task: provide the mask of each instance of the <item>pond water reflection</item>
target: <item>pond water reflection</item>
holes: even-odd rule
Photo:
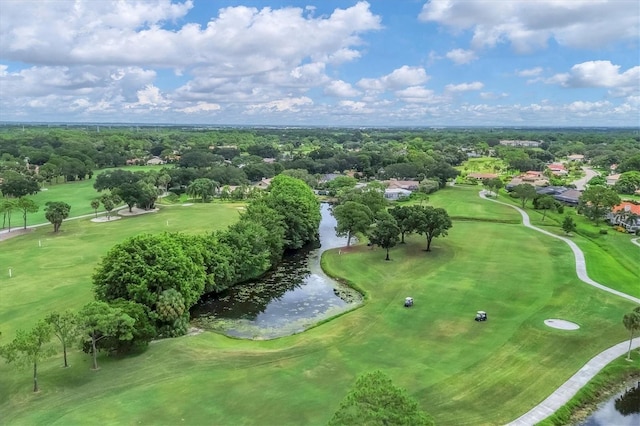
[[[191,309],[191,315],[194,323],[200,327],[217,331],[235,337],[257,339],[269,339],[294,334],[302,331],[322,320],[353,308],[362,302],[362,297],[358,292],[333,280],[324,274],[320,266],[321,253],[328,249],[346,246],[346,239],[335,236],[336,222],[327,203],[322,203],[321,208],[322,217],[319,229],[320,242],[319,246],[305,249],[285,258],[275,269],[256,281],[234,287],[221,294],[203,297],[198,304]]]
[[[636,426],[640,425],[640,381],[636,387],[632,387],[616,395],[606,402],[600,405],[596,411],[584,422],[579,426],[609,426],[613,425],[620,426]]]

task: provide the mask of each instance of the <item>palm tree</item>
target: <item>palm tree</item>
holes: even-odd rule
[[[623,323],[625,327],[630,333],[629,347],[628,351],[627,360],[629,361],[631,360],[630,356],[633,337],[634,333],[640,329],[640,307],[637,307],[630,313],[624,315],[623,319]]]
[[[214,195],[217,187],[217,183],[210,179],[204,178],[198,178],[193,181],[187,188],[187,192],[191,197],[196,198],[201,197],[203,203],[210,197]]]
[[[95,213],[95,217],[97,218],[97,210],[100,206],[100,200],[96,199],[93,199],[90,204],[92,208],[93,208]]]

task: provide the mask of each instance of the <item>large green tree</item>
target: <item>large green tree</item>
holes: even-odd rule
[[[382,220],[378,220],[371,229],[369,235],[370,242],[381,247],[386,250],[386,261],[390,261],[389,250],[397,245],[401,231],[397,224],[396,220],[393,217],[389,216]]]
[[[613,188],[616,191],[621,194],[634,194],[640,187],[640,171],[627,171],[629,172],[622,173]]]
[[[9,233],[11,230],[11,218],[13,213],[17,208],[16,204],[16,200],[12,199],[5,198],[0,200],[0,212],[3,216],[3,222],[2,226],[4,229],[7,225]]]
[[[358,233],[366,233],[373,222],[374,218],[373,214],[370,209],[366,205],[353,201],[347,201],[344,203],[333,207],[333,214],[337,222],[336,231],[336,236],[347,236],[347,247],[349,247],[353,234]]]
[[[37,203],[33,200],[25,197],[20,197],[15,203],[16,208],[22,212],[24,228],[25,230],[27,227],[27,213],[34,213],[38,211],[39,207]]]
[[[416,233],[426,236],[427,242],[426,251],[431,251],[431,245],[433,238],[447,235],[449,230],[452,226],[452,222],[446,210],[442,208],[436,208],[429,206],[416,206]]]
[[[58,232],[62,223],[64,219],[68,218],[71,209],[70,205],[64,202],[47,202],[45,209],[45,216],[48,221],[53,224],[54,230],[54,234]]]
[[[33,392],[39,392],[38,379],[38,363],[54,354],[55,350],[46,344],[50,343],[52,330],[50,325],[41,320],[30,331],[18,330],[15,339],[7,345],[0,348],[0,352],[8,363],[15,363],[18,367],[33,366]]]
[[[183,242],[169,234],[142,234],[128,239],[110,249],[97,267],[93,277],[95,293],[98,300],[111,301],[118,299],[130,300],[148,307],[151,311],[155,310],[160,296],[165,290],[174,289],[183,297],[185,305],[189,308],[195,304],[203,292],[205,283],[204,266],[185,253]]]
[[[319,224],[321,219],[319,202],[316,198],[311,188],[301,180],[285,175],[278,175],[272,179],[268,194],[265,199],[267,206],[278,212],[282,216],[287,227],[285,231],[285,249],[298,249],[309,243],[317,240]]]
[[[400,230],[401,239],[400,243],[403,244],[405,243],[405,235],[414,232],[416,227],[416,212],[420,211],[413,206],[399,206],[399,207],[390,208],[389,212],[393,217],[396,221],[397,225]]]
[[[17,173],[7,173],[0,184],[0,190],[4,196],[18,198],[38,193],[40,189],[38,183],[34,178]]]
[[[271,255],[267,241],[269,232],[262,224],[242,220],[237,223],[230,226],[226,232],[221,236],[220,241],[228,246],[231,253],[233,253],[230,263],[233,271],[233,282],[237,283],[257,278],[269,269],[271,265]]]
[[[621,203],[621,199],[613,189],[602,186],[593,186],[586,189],[582,194],[579,201],[579,210],[588,218],[597,224],[603,217],[613,207]]]
[[[517,198],[519,198],[521,203],[521,207],[524,209],[527,201],[534,198],[537,194],[534,186],[530,184],[520,184],[514,187],[513,191]]]
[[[187,194],[194,198],[194,199],[199,197],[203,203],[211,199],[215,193],[218,186],[217,182],[210,179],[204,178],[198,178],[193,181],[187,188]]]
[[[98,349],[97,344],[100,340],[109,337],[114,337],[120,340],[132,340],[135,320],[118,308],[101,301],[93,301],[84,306],[78,313],[78,327],[79,333],[90,345],[94,371],[98,369],[97,358],[97,353]]]
[[[408,395],[405,390],[394,385],[389,377],[380,371],[376,371],[364,374],[358,378],[353,389],[347,395],[341,403],[339,408],[329,422],[330,426],[345,426],[360,425],[377,426],[398,425],[427,426],[435,424],[430,416],[419,409],[418,403]]]
[[[68,367],[67,353],[67,349],[78,336],[77,323],[78,322],[77,317],[73,312],[69,311],[62,312],[64,313],[54,312],[48,315],[45,319],[46,322],[51,325],[53,334],[57,337],[61,344],[63,349],[64,368]]]

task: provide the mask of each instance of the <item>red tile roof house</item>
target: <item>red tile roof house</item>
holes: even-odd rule
[[[568,172],[565,167],[562,163],[553,163],[547,166],[547,168],[555,175],[564,175],[568,174]]]
[[[616,225],[624,227],[629,233],[634,233],[640,230],[640,205],[635,204],[624,200],[622,203],[614,207],[610,213],[608,213],[606,217],[612,225]]]

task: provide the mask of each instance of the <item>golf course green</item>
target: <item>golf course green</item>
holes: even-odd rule
[[[261,425],[326,424],[359,375],[379,368],[398,386],[403,387],[439,425],[504,424],[535,406],[597,353],[629,337],[621,318],[635,307],[633,303],[582,283],[576,276],[573,254],[566,244],[520,225],[520,214],[509,207],[480,199],[477,188],[451,188],[434,193],[428,203],[447,209],[454,222],[447,237],[434,239],[431,252],[425,252],[426,239],[412,235],[390,252],[391,261],[384,262],[384,250],[360,245],[347,250],[325,252],[322,265],[328,274],[353,284],[367,295],[363,306],[300,334],[269,341],[236,340],[210,332],[153,342],[144,353],[122,358],[100,355],[100,369],[92,372],[90,356],[75,349],[70,355],[70,368],[62,368],[61,354],[39,365],[40,393],[31,393],[31,372],[0,363],[0,411],[3,424],[57,425],[94,424],[184,424]],[[0,242],[0,344],[11,342],[17,329],[28,329],[51,311],[76,310],[91,299],[91,274],[98,261],[112,245],[131,235],[146,232],[178,231],[194,233],[222,229],[237,220],[238,204],[215,203],[186,206],[162,206],[160,212],[107,223],[93,223],[87,219],[65,222],[58,236],[47,225],[28,234]],[[638,248],[620,237],[607,244],[620,248],[606,252],[597,244],[577,235],[573,240],[584,250],[591,278],[637,297],[640,274],[631,267]],[[547,318],[561,318],[581,325],[576,331],[553,329],[543,325]],[[477,309],[487,311],[489,318],[484,324],[473,321]],[[402,307],[406,295],[415,298],[413,308]]]

